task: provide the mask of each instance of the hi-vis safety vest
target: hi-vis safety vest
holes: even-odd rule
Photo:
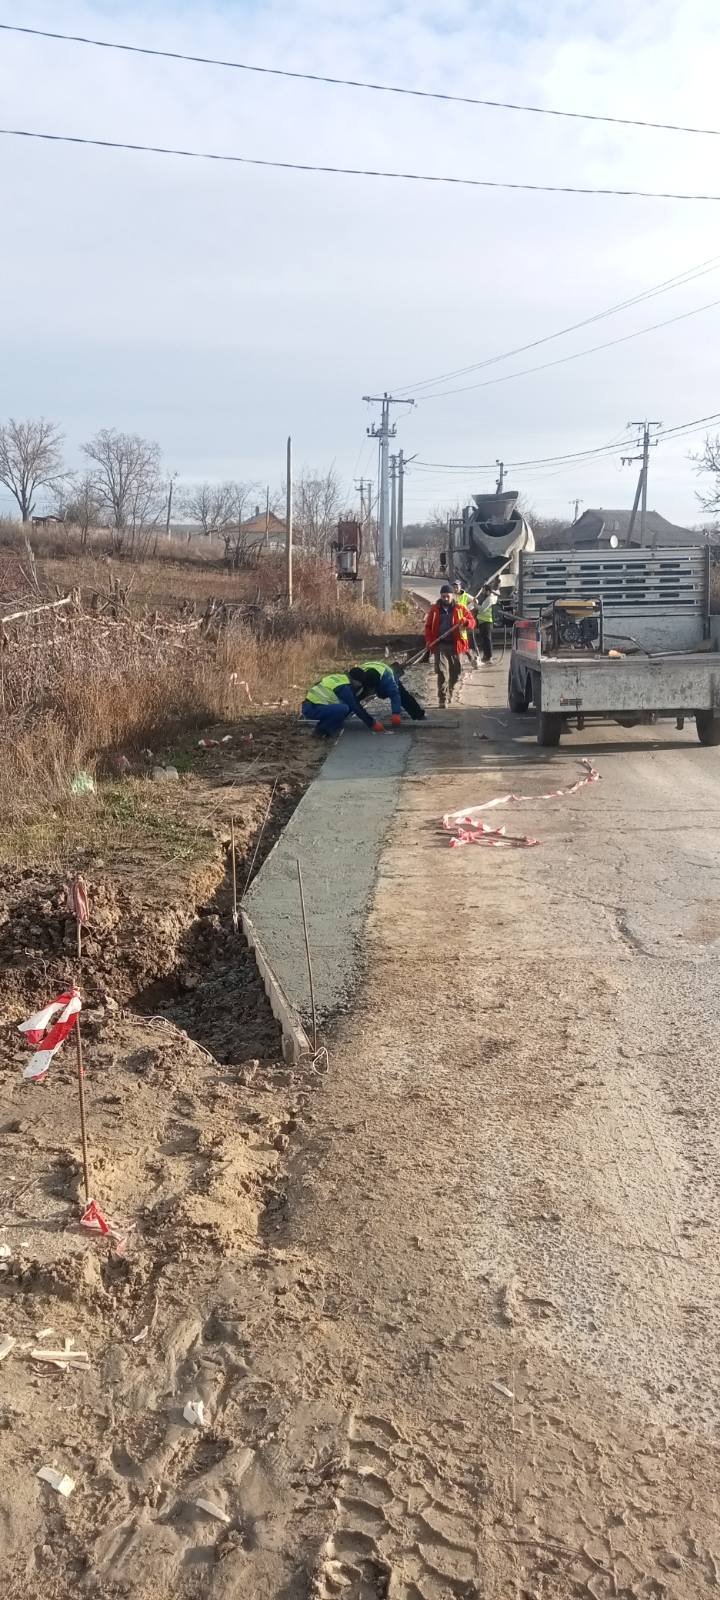
[[[309,702],[313,704],[332,704],[337,702],[337,697],[334,690],[340,686],[350,684],[350,679],[346,673],[326,675],[308,691],[305,698]]]
[[[477,622],[490,623],[493,621],[493,610],[497,596],[492,592],[486,599],[478,604],[477,617]]]
[[[361,663],[362,670],[367,671],[375,671],[382,677],[387,670],[389,670],[387,661],[370,661]]]
[[[464,591],[455,597],[456,599],[456,603],[463,605],[467,608],[470,608],[475,598],[466,591]]]

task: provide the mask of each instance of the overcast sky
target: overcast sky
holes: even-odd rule
[[[256,169],[0,138],[2,358],[0,416],[45,414],[63,425],[70,458],[97,427],[115,426],[154,437],[181,478],[281,479],[286,433],[293,432],[296,461],[320,469],[334,461],[347,482],[376,470],[363,394],[407,386],[497,354],[592,314],[720,253],[720,205],[495,191]],[[120,4],[93,0],[1,0],[0,20],[276,66],[622,116],[719,126],[720,23],[715,0],[457,0],[408,0],[393,7],[376,0]],[[284,159],[529,182],[720,192],[720,140],[415,100],[0,34],[3,126]],[[514,381],[426,401],[399,421],[398,442],[425,462],[470,463],[552,456],[624,438],[627,420],[649,416],[670,426],[720,410],[720,306],[647,336]],[[587,505],[630,505],[636,472],[611,459],[577,468],[517,470],[510,476],[539,512],[566,517],[576,495]],[[479,382],[628,333],[720,298],[720,271],[462,382]],[[697,521],[696,478],[686,456],[698,438],[658,447],[652,463],[650,505],[681,522]],[[407,483],[407,519],[491,485],[491,473],[418,468]]]

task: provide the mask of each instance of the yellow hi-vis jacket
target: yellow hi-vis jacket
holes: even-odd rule
[[[483,601],[478,602],[477,617],[477,622],[488,623],[492,623],[493,619],[493,610],[497,597],[495,593],[491,592]]]
[[[350,680],[347,674],[343,673],[325,675],[322,679],[306,692],[305,700],[313,704],[334,704],[337,699],[335,692],[336,687],[349,684]]]

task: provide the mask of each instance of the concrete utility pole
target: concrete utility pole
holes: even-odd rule
[[[369,437],[378,439],[380,447],[380,552],[379,575],[379,605],[382,610],[389,610],[392,602],[391,587],[391,540],[389,494],[389,441],[396,436],[396,427],[390,424],[390,406],[395,405],[414,406],[414,400],[396,400],[386,392],[382,397],[363,396],[365,403],[381,404],[382,409],[380,426],[374,425],[367,430]]]
[[[628,427],[636,427],[642,429],[642,455],[621,458],[625,465],[638,460],[642,463],[639,476],[638,485],[630,521],[626,543],[630,544],[637,514],[638,501],[640,501],[640,546],[644,548],[646,535],[647,509],[647,495],[649,460],[649,453],[651,444],[654,448],[658,442],[651,439],[651,429],[661,427],[662,423],[658,421],[628,422]]]
[[[397,557],[396,566],[396,588],[393,593],[393,600],[399,602],[402,598],[403,576],[403,541],[404,519],[404,488],[405,462],[404,453],[401,448],[398,455],[398,478],[397,501],[396,536]]]
[[[503,461],[496,459],[496,464],[499,470],[499,474],[496,484],[496,493],[500,494],[503,492],[504,484],[504,477],[505,465]]]
[[[267,548],[269,540],[269,503],[270,497],[269,484],[266,489],[265,529],[264,536],[264,543]]]
[[[287,443],[286,486],[286,599],[289,608],[293,603],[293,492],[292,469],[292,439],[289,435]]]
[[[397,543],[397,496],[398,454],[390,456],[391,507],[390,512],[390,593],[391,603],[394,603],[397,597],[397,560],[398,556]]]
[[[579,506],[584,502],[579,498],[575,498],[575,500],[570,502],[571,505],[574,505],[574,522],[576,523],[578,519],[579,510]]]

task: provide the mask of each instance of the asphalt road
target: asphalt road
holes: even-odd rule
[[[692,731],[596,729],[566,737],[559,751],[539,750],[531,718],[511,718],[504,705],[505,662],[465,678],[460,705],[417,730],[384,848],[363,947],[366,974],[356,1004],[330,1040],[331,1065],[294,1172],[282,1240],[292,1259],[311,1263],[317,1289],[303,1300],[284,1358],[296,1379],[295,1399],[275,1442],[274,1471],[285,1492],[282,1551],[272,1577],[286,1596],[304,1595],[309,1548],[316,1594],[413,1600],[593,1597],[678,1600],[717,1593],[720,1577],[719,1488],[720,1099],[717,1043],[720,1006],[720,752],[699,747]],[[436,824],[443,813],[510,790],[533,797],[490,816],[541,842],[533,849],[451,848]],[[310,1415],[332,1433],[336,1478],[329,1498],[311,1491],[295,1439]],[[574,782],[583,755],[595,761],[601,781],[558,799],[538,797]]]

